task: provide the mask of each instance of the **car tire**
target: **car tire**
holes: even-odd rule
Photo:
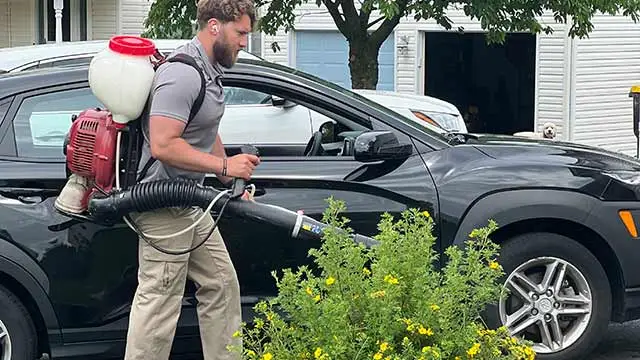
[[[37,337],[35,327],[31,318],[27,310],[18,298],[18,297],[4,287],[0,285],[0,334],[5,332],[6,336],[0,338],[0,359],[25,360],[32,360],[37,358]],[[9,357],[6,356],[7,345],[9,345],[11,353]]]
[[[504,286],[515,283],[520,289],[528,289],[519,274],[523,274],[536,285],[543,285],[545,271],[553,268],[565,271],[560,290],[560,297],[556,297],[556,293],[553,285],[562,272],[554,271],[550,287],[540,286],[536,295],[531,289],[520,293],[514,287],[508,286],[509,292],[498,304],[489,306],[486,315],[487,325],[494,329],[506,324],[507,315],[515,315],[518,310],[522,309],[522,320],[513,322],[513,326],[508,327],[512,334],[533,341],[537,359],[550,360],[583,359],[599,342],[609,323],[612,303],[609,283],[603,268],[593,254],[581,244],[568,237],[551,233],[528,233],[511,238],[502,244],[498,261],[503,268],[505,274],[501,281]],[[561,344],[556,343],[552,349],[544,346],[542,324],[546,325],[551,339],[556,339],[554,330],[559,328],[566,337]],[[568,304],[566,295],[575,295],[575,291],[579,291],[584,297],[576,304]],[[533,320],[537,320],[535,324],[528,326],[530,333],[524,333],[516,326],[527,327]],[[527,295],[526,301],[512,301],[520,299]],[[520,318],[516,315],[511,320]]]

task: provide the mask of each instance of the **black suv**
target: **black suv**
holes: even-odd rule
[[[303,141],[260,142],[250,128],[241,144],[226,143],[228,154],[234,154],[246,142],[259,147],[263,159],[252,181],[257,187],[256,200],[320,217],[330,195],[346,201],[353,228],[364,235],[373,235],[382,212],[397,214],[411,206],[427,210],[435,217],[440,249],[463,242],[472,229],[486,225],[491,218],[500,226],[492,238],[502,244],[501,262],[508,276],[504,280],[512,295],[489,311],[492,326],[504,324],[514,333],[535,341],[539,359],[580,358],[598,343],[609,322],[636,319],[640,305],[640,273],[636,264],[640,259],[640,240],[638,236],[640,163],[632,158],[594,148],[554,141],[517,139],[511,137],[438,134],[415,122],[337,86],[295,70],[264,62],[242,60],[224,76],[224,85],[236,95],[249,91],[259,104],[239,101],[239,105],[269,111],[270,131],[285,138],[292,130],[278,122],[279,116],[297,107],[307,108],[314,118],[300,117],[301,122],[309,123],[311,136]],[[122,357],[132,297],[136,287],[138,238],[125,224],[105,226],[73,220],[58,213],[52,204],[67,179],[62,145],[72,115],[86,108],[103,107],[89,89],[86,66],[6,74],[0,77],[0,328],[3,351],[11,350],[11,359],[30,360],[46,352],[54,358],[79,358]],[[309,263],[306,250],[317,243],[291,240],[289,232],[268,224],[225,214],[220,227],[239,274],[245,319],[250,320],[252,307],[258,300],[276,294],[270,271]],[[414,150],[404,160],[382,161],[352,145],[359,134],[370,131],[387,131],[403,144],[411,144]],[[174,353],[187,355],[200,350],[193,283],[188,284],[173,349]],[[207,180],[209,185],[220,186],[213,176]],[[358,161],[364,154],[370,157],[366,162]]]

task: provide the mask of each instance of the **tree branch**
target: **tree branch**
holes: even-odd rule
[[[370,39],[378,49],[391,33],[396,26],[398,25],[401,18],[405,14],[409,0],[397,0],[398,11],[397,14],[390,18],[386,18],[377,30],[372,33]]]
[[[348,24],[358,23],[360,19],[356,10],[356,6],[354,5],[353,0],[339,0],[342,7],[342,12],[344,15],[344,17]]]
[[[385,19],[385,16],[382,16],[380,17],[367,25],[367,29],[368,29],[379,22]]]
[[[370,14],[373,9],[373,0],[363,0],[365,1],[360,1],[360,5],[361,5],[359,17],[360,17],[360,24],[364,24],[368,23],[370,16]]]
[[[339,11],[338,4],[330,0],[322,0],[325,6],[326,6],[338,29],[347,39],[351,39],[351,35],[345,21],[342,17],[342,15]]]

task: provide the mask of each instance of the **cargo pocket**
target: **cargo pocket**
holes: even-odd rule
[[[139,240],[140,262],[140,277],[149,291],[160,292],[167,294],[182,294],[187,272],[187,265],[189,258],[189,253],[177,255],[165,253],[151,246],[148,241],[164,250],[173,251],[185,251],[191,247],[194,233],[192,230],[177,236],[161,239],[148,238]],[[138,214],[133,218],[137,226],[146,234],[164,236],[178,232],[191,225],[192,221],[183,215],[181,209],[163,209],[150,213]]]

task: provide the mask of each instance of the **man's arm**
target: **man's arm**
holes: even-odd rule
[[[218,132],[212,151],[212,154],[216,157],[221,159],[226,158],[226,153],[220,136]],[[224,184],[229,184],[232,180],[232,178],[227,176],[217,175],[218,179]],[[217,173],[215,174],[219,174],[221,173]]]
[[[187,122],[190,111],[199,91],[200,77],[197,71],[189,66],[178,63],[168,63],[157,70],[157,84],[154,90],[150,113],[149,126],[151,155],[158,160],[170,166],[190,171],[235,177],[240,177],[248,180],[259,160],[256,156],[245,154],[237,155],[228,159],[209,153],[200,151],[193,147],[182,138],[182,134]]]
[[[194,148],[181,137],[185,124],[168,117],[160,116],[152,116],[150,119],[150,141],[151,155],[156,159],[173,167],[196,172],[222,174],[224,165],[224,159],[218,155],[202,152]]]

